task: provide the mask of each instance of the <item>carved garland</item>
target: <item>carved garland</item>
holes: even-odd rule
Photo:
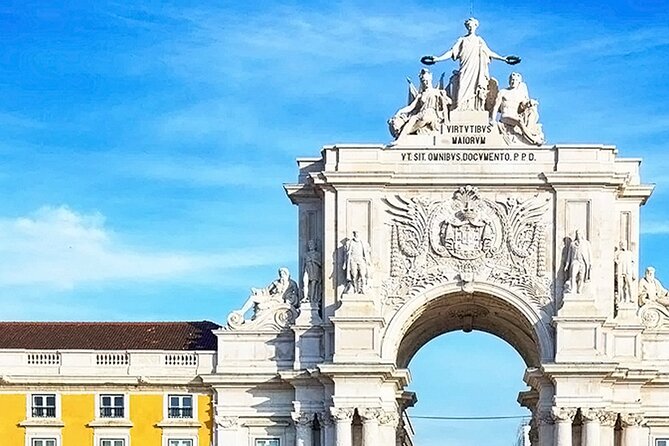
[[[525,199],[511,198],[501,201],[493,201],[480,196],[477,187],[465,186],[454,192],[452,200],[434,201],[421,196],[408,198],[397,196],[387,198],[388,212],[392,218],[390,258],[390,278],[385,281],[383,288],[386,295],[386,303],[393,306],[399,306],[407,299],[426,289],[454,280],[469,282],[477,280],[487,280],[515,288],[539,306],[544,306],[550,302],[549,280],[546,276],[546,229],[544,217],[548,210],[548,199],[537,196]]]

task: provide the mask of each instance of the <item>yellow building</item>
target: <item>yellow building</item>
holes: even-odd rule
[[[220,326],[210,322],[116,323],[59,323],[1,322],[0,330],[0,446],[210,446],[212,442],[213,418],[212,391],[198,376],[213,372],[217,338],[211,332]]]

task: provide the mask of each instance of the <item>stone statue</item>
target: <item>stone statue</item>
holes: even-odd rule
[[[651,267],[647,267],[644,277],[639,280],[639,289],[638,302],[640,307],[647,303],[656,302],[669,308],[669,291],[663,287],[660,281],[655,278],[655,268]]]
[[[489,48],[484,40],[475,34],[480,22],[474,18],[469,18],[464,24],[468,32],[465,36],[458,39],[451,49],[439,56],[425,56],[420,60],[426,64],[431,64],[448,59],[459,60],[459,67],[457,78],[452,81],[453,99],[454,103],[452,107],[453,110],[472,110],[481,111],[485,110],[485,106],[490,78],[489,73],[489,64],[492,59],[500,60],[510,64],[520,63],[520,58],[513,56],[500,56]]]
[[[251,294],[241,309],[232,313],[239,319],[239,316],[243,317],[249,310],[253,309],[253,313],[251,320],[255,319],[260,316],[263,312],[274,308],[282,303],[286,303],[295,308],[299,308],[299,289],[297,283],[290,278],[290,274],[287,268],[283,267],[278,270],[279,277],[264,288],[251,288]]]
[[[632,285],[636,278],[635,265],[633,253],[626,249],[625,242],[621,241],[618,249],[615,255],[615,262],[616,282],[617,300],[621,303],[632,303]]]
[[[451,104],[451,100],[443,89],[434,87],[432,83],[432,75],[428,69],[422,69],[419,74],[420,84],[420,88],[417,92],[414,88],[410,88],[410,92],[409,96],[410,100],[408,105],[398,110],[395,114],[388,122],[392,136],[398,139],[407,135],[438,132],[442,123],[448,120],[448,105]]]
[[[580,295],[583,282],[589,282],[591,271],[591,249],[589,241],[582,236],[580,230],[575,230],[575,236],[569,247],[565,268],[565,273],[568,278],[565,284],[565,292],[575,292]]]
[[[307,243],[307,250],[305,254],[304,264],[303,285],[303,299],[314,304],[320,304],[322,297],[322,262],[320,253],[317,249],[315,240],[309,240]]]
[[[345,248],[345,256],[343,268],[346,274],[346,286],[344,292],[350,292],[351,288],[356,293],[360,294],[364,293],[367,282],[368,274],[368,266],[370,262],[370,254],[366,243],[359,239],[357,231],[353,231],[351,239],[348,239]]]
[[[494,121],[499,111],[499,128],[507,143],[523,142],[527,144],[542,145],[545,141],[542,126],[538,122],[538,101],[529,98],[527,85],[523,82],[521,74],[514,72],[509,77],[509,86],[499,91],[493,108],[490,113],[490,118]]]

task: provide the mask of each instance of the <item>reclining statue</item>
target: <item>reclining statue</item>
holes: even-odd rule
[[[264,288],[251,288],[251,294],[241,309],[232,312],[228,317],[228,323],[232,326],[243,324],[246,313],[251,309],[253,312],[250,320],[254,320],[261,316],[264,312],[274,309],[284,304],[288,304],[295,309],[299,307],[300,298],[298,284],[290,278],[290,274],[287,268],[283,267],[278,270],[279,277]]]

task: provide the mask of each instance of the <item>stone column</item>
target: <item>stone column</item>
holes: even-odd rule
[[[335,435],[333,419],[330,413],[326,412],[322,412],[318,415],[318,419],[321,427],[321,446],[335,446]]]
[[[538,432],[539,440],[538,444],[541,446],[554,446],[554,435],[555,427],[554,420],[551,409],[543,409],[538,412]]]
[[[363,431],[363,439],[362,446],[376,446],[379,441],[379,417],[381,413],[381,408],[362,408],[358,410],[363,423],[362,429]]]
[[[621,422],[623,429],[623,440],[622,442],[623,446],[641,446],[641,425],[643,422],[643,418],[641,414],[627,413],[629,414],[621,414]]]
[[[572,426],[573,420],[576,414],[576,409],[572,408],[557,407],[553,407],[552,413],[556,427],[555,430],[555,446],[572,446]]]
[[[381,412],[379,419],[379,427],[380,445],[395,445],[397,441],[397,429],[399,422],[399,416],[396,410],[389,411],[388,409]]]
[[[602,411],[600,415],[600,423],[601,427],[600,432],[600,446],[614,446],[614,429],[617,418],[617,413],[608,411]]]
[[[331,413],[336,425],[336,446],[352,446],[352,420],[354,412],[353,408],[332,407],[331,409]]]
[[[600,422],[601,410],[592,408],[581,408],[581,417],[583,422],[581,438],[581,446],[600,446]]]
[[[314,414],[307,412],[292,412],[291,416],[295,424],[296,432],[296,446],[313,446],[313,424]]]
[[[530,446],[539,446],[539,434],[538,427],[539,423],[537,417],[533,416],[529,424],[530,428],[528,433],[528,437]]]
[[[216,445],[238,444],[238,430],[240,426],[239,418],[234,416],[228,416],[216,415],[214,420],[215,422],[215,433]]]

